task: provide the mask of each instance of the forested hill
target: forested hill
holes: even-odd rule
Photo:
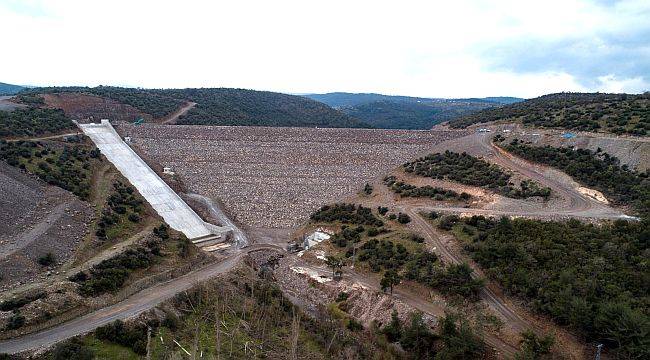
[[[174,112],[188,102],[193,102],[197,105],[178,120],[177,124],[204,125],[267,126],[325,127],[357,128],[370,126],[324,104],[303,97],[272,92],[225,88],[177,89],[146,89],[99,86],[94,88],[84,87],[59,87],[28,89],[24,93],[73,93],[90,94],[111,99],[133,107],[156,118],[161,118]]]
[[[397,96],[367,93],[358,94],[337,92],[325,94],[309,94],[304,96],[336,108],[349,115],[378,128],[413,129],[428,129],[437,124],[446,121],[487,108],[496,107],[522,99],[504,97],[463,99],[444,99]]]
[[[455,118],[469,112],[476,111],[485,108],[485,104],[471,103],[425,103],[390,101],[376,101],[351,107],[341,108],[340,110],[348,115],[361,120],[377,128],[396,129],[429,129],[435,125]]]
[[[416,103],[434,104],[435,103],[486,103],[490,105],[495,105],[509,104],[522,101],[525,99],[513,97],[496,97],[453,99],[431,98],[403,96],[395,95],[387,95],[372,93],[358,93],[334,92],[333,93],[317,94],[310,94],[302,95],[311,99],[322,102],[335,108],[351,107],[380,101],[387,102]]]
[[[9,84],[0,82],[0,96],[13,95],[21,91],[21,90],[25,88],[22,86]]]
[[[585,93],[558,93],[547,95],[517,103],[497,108],[487,109],[461,117],[450,122],[450,126],[460,128],[474,124],[495,121],[520,122],[530,126],[561,128],[588,131],[600,131],[618,134],[629,134],[643,136],[650,134],[650,93],[637,95],[625,94]]]
[[[214,89],[185,89],[155,90],[157,94],[198,103],[196,107],[178,121],[179,124],[233,125],[269,126],[326,127],[353,128],[368,127],[370,126],[322,103],[302,97],[272,92],[240,89],[218,88]]]

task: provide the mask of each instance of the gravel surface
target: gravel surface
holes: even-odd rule
[[[239,223],[252,227],[287,228],[296,226],[307,219],[308,215],[319,207],[360,190],[365,183],[412,158],[425,153],[437,143],[464,135],[464,132],[345,129],[234,127],[186,126],[172,126],[152,125],[134,126],[122,124],[118,129],[123,135],[130,136],[134,144],[162,166],[169,166],[180,176],[191,191],[208,197],[220,199]]]
[[[62,264],[71,258],[77,246],[88,231],[88,226],[94,215],[90,205],[77,199],[74,195],[59,188],[47,185],[33,177],[4,163],[0,162],[0,200],[0,289],[6,289],[15,285],[23,284],[48,275],[56,271],[57,266]],[[48,268],[37,264],[38,258],[50,252],[53,253],[57,263]]]

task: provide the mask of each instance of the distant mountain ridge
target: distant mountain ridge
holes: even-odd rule
[[[335,92],[323,94],[307,94],[303,96],[326,104],[366,123],[378,128],[407,129],[428,129],[437,124],[485,109],[497,107],[524,100],[519,98],[509,97],[500,97],[453,99],[431,98],[387,95],[371,93],[358,93]]]
[[[394,95],[386,95],[374,93],[361,93],[331,92],[333,93],[315,94],[307,94],[301,95],[310,99],[322,102],[334,108],[354,106],[379,101],[407,102],[410,103],[437,103],[460,102],[484,102],[500,104],[509,104],[522,101],[526,99],[514,97],[496,97],[474,98],[433,98],[417,97]]]
[[[14,95],[26,88],[24,86],[9,84],[0,82],[0,96]]]

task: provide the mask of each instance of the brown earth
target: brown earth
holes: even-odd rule
[[[132,122],[138,118],[142,118],[146,121],[152,121],[153,117],[129,105],[126,105],[113,100],[93,95],[74,93],[61,93],[59,94],[45,94],[41,95],[48,107],[62,109],[69,117],[82,123],[98,122],[102,119],[109,119],[113,121],[121,121]]]

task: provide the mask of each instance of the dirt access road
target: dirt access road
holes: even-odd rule
[[[160,120],[160,123],[165,124],[175,124],[179,117],[185,114],[197,105],[197,103],[191,102],[187,102],[184,106],[180,108],[176,111],[164,117]]]
[[[474,133],[451,142],[443,143],[436,147],[435,152],[443,152],[447,150],[458,152],[466,152],[474,156],[482,158],[522,177],[534,180],[542,186],[552,188],[552,195],[550,200],[542,202],[534,202],[523,199],[514,199],[496,195],[492,196],[498,200],[492,200],[488,204],[477,207],[466,207],[458,205],[449,205],[433,202],[427,199],[408,199],[409,206],[424,211],[436,211],[461,213],[467,215],[502,216],[514,216],[534,218],[549,220],[559,220],[569,218],[592,219],[597,220],[636,219],[608,205],[581,193],[578,189],[580,185],[569,176],[559,170],[526,161],[511,154],[494,145],[492,141],[493,134],[479,133]],[[364,200],[358,199],[366,202],[370,201],[369,205],[377,207],[381,201],[387,202],[382,206],[394,205],[399,207],[404,201],[393,199],[394,195],[380,182],[376,182],[381,199]]]
[[[393,289],[392,296],[410,306],[424,313],[437,317],[445,316],[447,309],[444,307],[436,304],[404,287],[398,286]],[[383,292],[379,280],[370,276],[358,272],[352,269],[346,269],[342,276],[346,279],[378,292]],[[484,334],[485,342],[496,350],[498,354],[511,357],[519,350],[490,333]],[[323,266],[317,266],[300,261],[299,258],[293,258],[298,266],[311,270],[325,277],[331,277],[331,268],[327,268]]]
[[[213,277],[227,272],[237,266],[242,259],[247,253],[262,250],[281,250],[276,246],[265,244],[248,246],[243,250],[233,254],[224,259],[174,279],[156,285],[136,293],[126,299],[111,306],[104,308],[49,329],[9,340],[0,342],[0,353],[8,353],[12,354],[34,349],[47,347],[71,337],[86,333],[116,320],[125,320],[153,308],[177,294],[190,289],[194,286]]]

